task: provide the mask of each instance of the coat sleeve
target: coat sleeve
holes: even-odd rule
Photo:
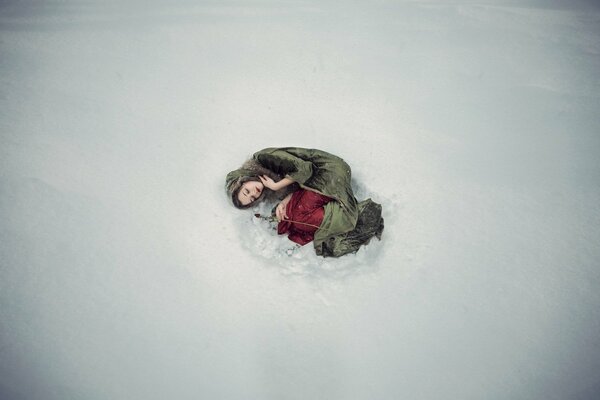
[[[312,162],[303,159],[290,153],[283,148],[268,148],[255,153],[252,157],[260,163],[260,164],[274,172],[289,178],[300,184],[303,184],[311,178],[313,174],[313,166]]]

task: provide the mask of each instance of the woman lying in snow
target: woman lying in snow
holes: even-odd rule
[[[282,234],[287,233],[290,239],[302,245],[312,241],[317,255],[338,257],[358,250],[361,245],[368,243],[374,235],[379,239],[384,228],[380,205],[368,199],[359,203],[354,196],[351,186],[351,170],[347,163],[338,157],[321,150],[290,147],[286,148],[268,148],[258,152],[240,168],[227,174],[226,187],[233,203],[237,208],[244,209],[252,207],[256,202],[266,198],[281,198],[285,196],[275,209],[276,218],[279,222],[278,233]]]

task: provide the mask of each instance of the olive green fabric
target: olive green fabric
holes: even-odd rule
[[[370,199],[366,199],[358,204],[359,212],[357,223],[354,229],[344,234],[333,235],[323,242],[321,246],[321,255],[326,256],[339,257],[343,255],[357,251],[363,245],[367,244],[374,236],[380,239],[384,228],[384,221],[381,216],[382,210],[381,206]]]
[[[369,199],[359,204],[354,196],[351,186],[351,170],[348,164],[341,158],[320,150],[291,147],[285,148],[270,148],[264,149],[254,154],[253,158],[265,167],[278,174],[292,179],[305,189],[312,190],[335,199],[324,207],[324,217],[320,227],[315,234],[313,244],[317,255],[338,257],[345,254],[357,251],[360,246],[367,243],[374,235],[380,238],[383,227],[383,220],[381,216],[381,206]]]

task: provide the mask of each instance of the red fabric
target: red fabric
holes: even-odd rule
[[[322,222],[324,213],[324,205],[331,201],[332,198],[322,195],[312,191],[302,189],[293,193],[291,198],[286,208],[288,218],[286,220],[279,222],[277,229],[278,234],[283,234],[288,233],[288,238],[293,241],[301,245],[304,245],[314,240],[314,234]]]

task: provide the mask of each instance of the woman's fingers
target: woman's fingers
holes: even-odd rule
[[[259,175],[259,179],[260,179],[264,186],[270,189],[274,190],[274,186],[275,182],[272,179],[265,175]]]
[[[287,217],[286,208],[284,203],[280,203],[277,207],[276,210],[276,214],[278,221],[281,221],[288,218]]]

